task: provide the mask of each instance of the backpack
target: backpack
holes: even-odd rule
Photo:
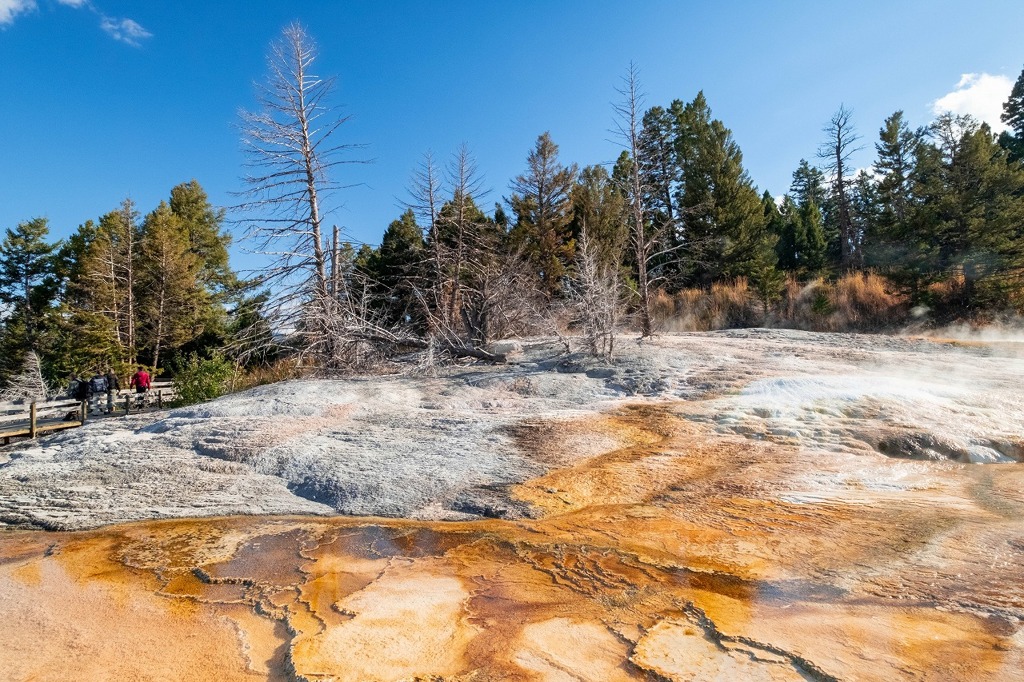
[[[91,393],[105,393],[107,389],[107,381],[101,376],[96,375],[89,381]]]
[[[75,388],[74,398],[80,401],[88,399],[91,393],[90,386],[90,382],[84,380],[80,380]]]

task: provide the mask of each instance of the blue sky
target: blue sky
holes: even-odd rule
[[[550,130],[565,162],[610,163],[619,152],[609,133],[615,89],[631,60],[639,66],[649,105],[689,99],[703,88],[714,114],[733,130],[754,183],[778,195],[786,191],[799,158],[813,159],[823,125],[841,102],[852,108],[867,147],[857,162],[867,167],[882,119],[902,108],[915,126],[928,123],[939,105],[992,118],[1024,65],[1024,1],[1002,1],[724,2],[524,1],[518,3],[361,1],[249,2],[222,1],[0,0],[0,229],[37,216],[49,217],[54,236],[67,236],[79,223],[107,212],[129,195],[147,212],[178,183],[196,177],[218,205],[232,205],[242,171],[236,111],[254,106],[253,82],[264,77],[267,46],[290,20],[301,20],[321,46],[319,71],[339,77],[335,101],[353,118],[341,128],[346,141],[368,145],[360,156],[374,163],[344,167],[338,181],[362,184],[337,196],[331,219],[359,240],[375,243],[399,209],[411,172],[428,148],[443,160],[464,141],[472,149],[491,191],[482,203],[488,207],[508,194],[508,181],[523,169],[526,155],[541,131]]]

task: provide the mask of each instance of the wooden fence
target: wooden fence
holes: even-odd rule
[[[0,438],[5,446],[14,438],[24,437],[32,438],[55,431],[83,426],[91,416],[104,417],[129,414],[134,411],[162,409],[165,403],[173,400],[177,394],[171,381],[152,382],[150,390],[144,394],[138,394],[132,389],[124,389],[113,393],[112,411],[108,412],[108,397],[106,393],[94,394],[90,402],[66,398],[60,398],[44,401],[30,401],[0,402]]]

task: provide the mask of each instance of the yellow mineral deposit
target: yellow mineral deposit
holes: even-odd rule
[[[1018,464],[935,464],[804,451],[783,442],[716,435],[689,403],[667,403],[623,408],[605,418],[532,425],[516,434],[522,448],[560,467],[513,489],[513,496],[539,512],[530,520],[437,523],[340,518],[259,517],[148,522],[72,534],[24,532],[0,534],[0,671],[10,680],[160,679],[165,680],[594,680],[1024,680],[1024,643],[1019,616],[1024,608],[1024,474]],[[583,432],[598,435],[601,448],[571,447]],[[898,495],[883,485],[865,485],[866,480],[901,480]]]

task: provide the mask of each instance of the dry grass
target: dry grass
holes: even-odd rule
[[[818,278],[804,283],[791,276],[784,285],[781,298],[764,314],[762,307],[746,279],[741,278],[729,283],[714,284],[709,290],[685,289],[672,295],[659,290],[653,298],[653,313],[658,329],[665,331],[700,331],[757,326],[795,328],[819,331],[877,331],[902,326],[910,319],[909,299],[882,276],[869,272],[848,274],[833,282]]]
[[[849,273],[833,284],[831,295],[833,311],[830,322],[836,329],[853,329],[867,331],[889,328],[906,323],[909,313],[909,299],[904,295],[896,292],[886,279],[872,272],[865,273]]]
[[[764,323],[760,305],[745,278],[740,278],[730,283],[715,283],[709,290],[685,289],[671,295],[659,289],[652,299],[652,313],[656,328],[662,331],[698,331],[755,326]]]
[[[309,368],[300,366],[298,359],[289,358],[278,361],[271,365],[251,368],[243,371],[237,371],[231,383],[230,392],[242,391],[259,386],[303,377],[309,375]]]

